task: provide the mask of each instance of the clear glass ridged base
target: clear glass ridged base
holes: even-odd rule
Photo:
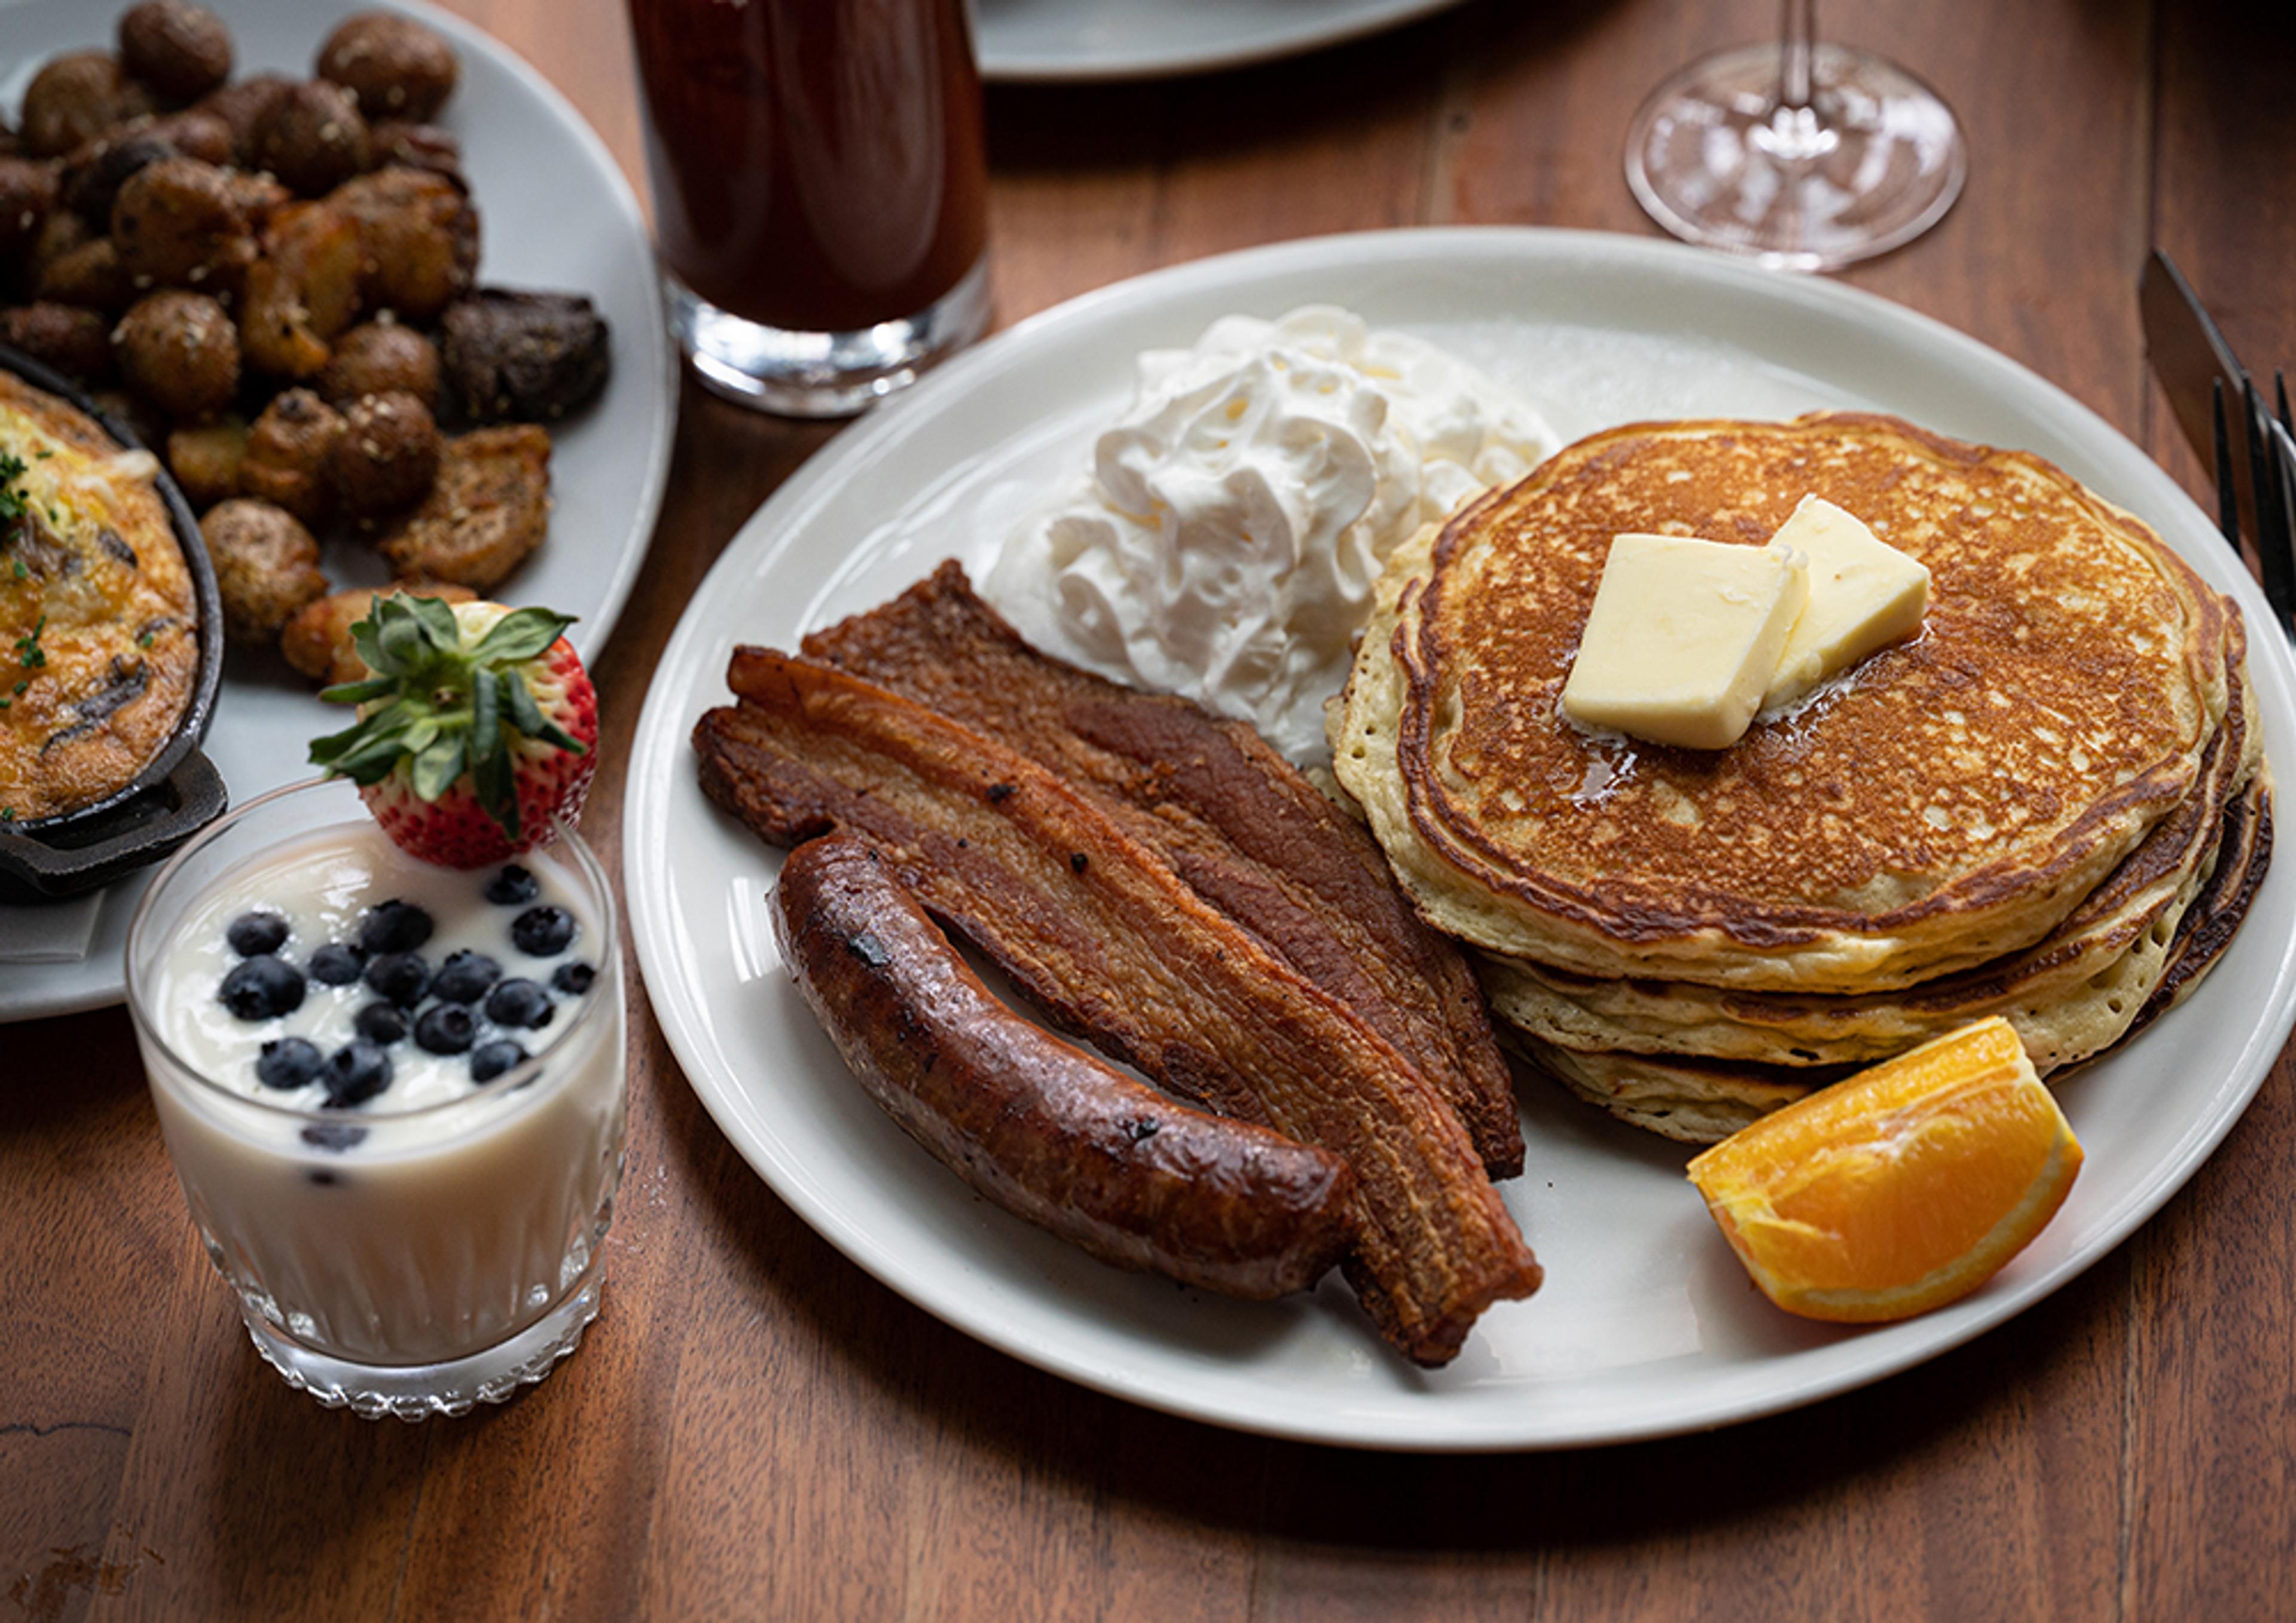
[[[850,416],[912,383],[932,365],[977,339],[986,330],[990,310],[985,256],[946,296],[915,315],[844,332],[796,332],[751,322],[709,304],[666,272],[663,285],[671,328],[705,386],[721,396],[779,414],[809,419]]]
[[[1660,86],[1638,112],[1628,137],[1627,177],[1643,208],[1665,229],[1685,241],[1758,258],[1778,268],[1825,271],[1888,251],[1924,232],[1948,211],[1962,189],[1966,171],[1965,147],[1952,111],[1927,86],[1886,60],[1845,47],[1820,45],[1812,51],[1809,105],[1787,109],[1780,102],[1783,53],[1770,43],[1720,53],[1693,63]]]
[[[328,1407],[347,1407],[365,1419],[394,1417],[409,1422],[465,1414],[479,1403],[504,1403],[525,1386],[538,1382],[578,1347],[586,1328],[597,1316],[603,1283],[603,1262],[593,1262],[574,1290],[542,1317],[495,1347],[445,1363],[398,1367],[381,1367],[344,1360],[304,1346],[242,1300],[242,1318],[258,1352],[289,1382]]]

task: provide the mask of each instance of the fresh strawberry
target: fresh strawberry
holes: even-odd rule
[[[354,646],[374,674],[370,679],[328,688],[322,698],[361,707],[354,726],[313,742],[309,758],[330,775],[352,778],[377,822],[399,847],[421,859],[464,870],[490,865],[548,840],[554,819],[574,822],[595,771],[598,724],[595,691],[563,632],[573,619],[548,610],[398,595],[377,598],[367,618],[353,627]]]

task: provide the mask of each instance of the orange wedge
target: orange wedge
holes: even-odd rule
[[[1687,1174],[1755,1283],[1778,1307],[1804,1316],[1843,1323],[1906,1318],[1951,1302],[1982,1285],[2041,1231],[2067,1196],[2084,1157],[2077,1140],[2007,1021],[1996,1017],[1967,1027],[1877,1065],[1763,1118],[1691,1160]]]

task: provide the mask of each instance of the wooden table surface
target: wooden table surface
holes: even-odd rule
[[[630,1155],[604,1312],[577,1358],[512,1406],[415,1429],[322,1411],[258,1364],[187,1222],[120,1011],[10,1029],[0,1094],[0,1618],[1430,1618],[2288,1619],[2296,1603],[2296,1115],[2285,1056],[2223,1149],[2149,1225],[2068,1289],[1980,1341],[1859,1394],[1722,1433],[1606,1450],[1494,1458],[1406,1458],[1262,1441],[1149,1413],[1036,1373],[944,1327],[853,1267],[767,1192],[696,1102],[633,986]],[[1770,0],[1480,0],[1402,32],[1292,63],[1193,82],[991,93],[996,285],[1002,321],[1154,266],[1307,234],[1436,222],[1537,223],[1648,234],[1619,172],[1623,128],[1642,95],[1679,62],[1775,26]],[[1959,110],[1973,154],[1966,196],[1929,237],[1847,279],[1958,326],[2041,372],[2194,480],[2144,363],[2132,288],[2148,243],[2174,252],[2252,365],[2296,362],[2296,31],[2284,7],[2169,0],[1875,0],[1820,8],[1822,23],[1916,68]],[[688,390],[670,493],[644,576],[600,668],[608,744],[586,832],[613,854],[627,752],[650,672],[693,586],[744,517],[829,435],[743,413]],[[639,136],[624,28],[615,0],[452,0],[555,79],[636,177]]]

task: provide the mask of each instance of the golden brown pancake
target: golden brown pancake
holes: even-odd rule
[[[1884,416],[1833,413],[1782,423],[1716,422],[1633,425],[1586,439],[1392,558],[1333,733],[1335,768],[1423,914],[1443,930],[1488,949],[1591,976],[1652,978],[1739,989],[1865,995],[1974,967],[2042,940],[2194,792],[2228,701],[2229,606],[2143,527],[2040,458],[1953,441]],[[1932,598],[1924,627],[1720,752],[1676,750],[1591,734],[1567,722],[1557,701],[1613,535],[1642,530],[1758,546],[1813,492],[1845,508],[1932,571]]]
[[[1849,1065],[1798,1067],[1682,1054],[1573,1050],[1503,1022],[1499,1028],[1505,1045],[1583,1099],[1637,1127],[1686,1143],[1715,1143],[1768,1112],[1854,1072]],[[2269,774],[2261,770],[2229,809],[2201,885],[2174,928],[2149,998],[2136,993],[2113,1018],[2114,1031],[2102,1047],[2045,1068],[2054,1073],[2116,1048],[2190,994],[2227,947],[2268,865],[2271,845]]]
[[[2169,970],[2179,923],[2213,872],[2230,805],[2248,793],[2261,761],[2260,739],[2244,681],[2226,722],[2210,741],[2202,783],[2056,929],[2034,946],[1974,968],[1910,988],[1862,996],[1816,996],[1739,991],[1681,982],[1593,977],[1519,959],[1486,958],[1481,971],[1486,989],[1500,1016],[1550,1045],[1575,1050],[1684,1054],[1790,1066],[1871,1062],[1995,1013],[2012,1020],[2042,1074],[2080,1061],[2115,1043]]]

